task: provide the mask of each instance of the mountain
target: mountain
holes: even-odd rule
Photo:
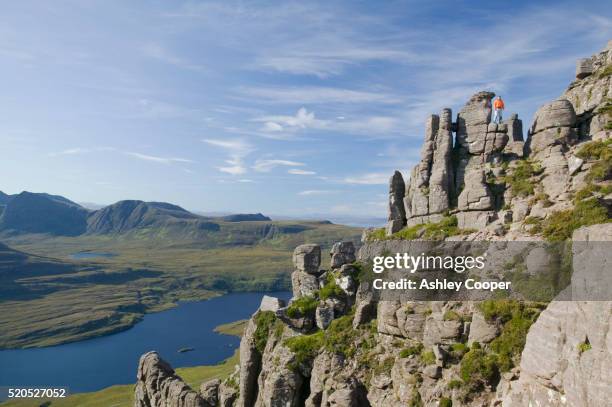
[[[11,197],[11,195],[9,195],[1,191],[0,192],[0,205],[6,205],[10,199]]]
[[[260,213],[254,214],[235,214],[221,217],[222,221],[231,222],[254,221],[271,221],[272,219]]]
[[[136,200],[124,200],[95,211],[89,217],[87,223],[87,233],[92,234],[123,233],[137,229],[167,227],[171,226],[180,227],[196,227],[218,229],[213,226],[204,218],[194,214],[176,205],[160,202],[147,202]]]
[[[0,231],[7,231],[11,233],[45,233],[53,235],[74,236],[84,234],[94,235],[107,234],[123,234],[138,231],[143,231],[149,234],[164,234],[170,231],[172,236],[193,238],[202,237],[202,233],[220,231],[220,223],[261,222],[272,222],[271,218],[260,213],[250,214],[233,214],[215,217],[194,214],[177,205],[163,202],[146,202],[138,200],[125,200],[94,210],[88,209],[61,196],[42,193],[25,192],[15,195],[8,195],[0,192]],[[246,227],[258,236],[268,234],[269,228],[254,226]],[[285,227],[285,231],[291,233],[291,227]]]
[[[0,219],[0,230],[6,230],[19,233],[46,233],[57,235],[75,236],[84,233],[87,227],[87,219],[89,211],[77,204],[63,197],[44,193],[33,193],[26,191],[8,198]]]

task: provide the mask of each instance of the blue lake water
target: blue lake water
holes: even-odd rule
[[[180,367],[215,364],[232,355],[239,342],[238,337],[215,333],[213,329],[218,325],[247,318],[257,309],[264,293],[234,293],[204,301],[180,303],[178,307],[166,311],[146,315],[142,321],[126,331],[84,341],[43,348],[0,351],[0,386],[39,387],[59,386],[68,387],[70,393],[92,391],[117,384],[135,383],[139,356],[148,351],[155,350],[175,368]],[[266,293],[287,300],[292,295],[288,292]],[[178,353],[180,348],[195,348],[192,352]]]
[[[103,252],[91,252],[87,251],[85,252],[79,252],[69,255],[69,258],[78,260],[79,259],[86,259],[105,258],[109,258],[114,257],[117,255],[113,253]]]

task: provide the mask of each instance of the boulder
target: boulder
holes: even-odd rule
[[[500,331],[498,326],[495,324],[489,324],[485,319],[483,314],[479,312],[475,312],[472,316],[472,320],[470,326],[468,341],[468,346],[475,342],[481,343],[482,344],[490,342],[498,336]]]
[[[426,346],[431,346],[437,344],[451,344],[457,342],[462,334],[463,323],[461,321],[453,320],[446,320],[430,317],[426,319],[423,335],[423,344]]]
[[[571,155],[567,157],[567,163],[568,167],[569,175],[573,175],[580,170],[581,167],[584,162],[584,160],[580,158],[573,155]]]
[[[137,381],[135,389],[134,402],[134,407],[212,407],[202,398],[199,393],[191,389],[174,371],[170,365],[166,362],[155,352],[149,352],[141,356],[139,363],[137,377]]]
[[[355,252],[355,248],[353,242],[349,241],[339,242],[335,243],[332,247],[331,253],[331,262],[330,267],[333,269],[338,268],[346,264],[352,263],[356,261]]]
[[[567,99],[558,99],[539,108],[535,115],[535,116],[530,133],[535,134],[546,129],[562,127],[574,127],[576,124],[576,114],[573,106]]]
[[[592,60],[589,58],[585,58],[583,59],[579,59],[576,64],[576,78],[579,79],[583,79],[591,75],[593,72]]]
[[[442,370],[441,366],[435,365],[428,365],[423,369],[423,373],[424,375],[433,379],[437,379],[441,377],[442,375]]]
[[[485,158],[490,156],[493,154],[502,152],[509,141],[509,137],[505,128],[501,127],[506,125],[500,124],[498,130],[493,132],[487,132],[485,140],[483,151]]]
[[[522,222],[526,218],[529,213],[530,206],[526,200],[514,200],[511,205],[512,209],[512,221],[516,223],[517,222]]]
[[[304,296],[310,296],[314,294],[319,288],[319,283],[317,277],[311,274],[298,270],[297,270],[292,273],[291,277],[293,292],[293,297],[297,298]]]
[[[268,311],[275,312],[279,310],[281,308],[285,306],[285,305],[284,301],[278,298],[265,295],[264,295],[262,299],[260,304],[259,311]]]
[[[319,273],[319,268],[321,261],[321,246],[314,244],[304,244],[299,246],[294,250],[293,257],[293,261],[294,265],[297,270],[311,274],[318,275]]]

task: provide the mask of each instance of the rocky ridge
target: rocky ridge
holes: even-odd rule
[[[601,289],[601,273],[609,269],[610,255],[600,243],[612,241],[610,218],[611,139],[609,92],[612,86],[612,41],[604,51],[577,64],[577,78],[559,99],[540,107],[524,140],[521,121],[515,114],[500,125],[490,124],[492,92],[480,92],[471,97],[453,122],[450,108],[428,118],[420,163],[412,169],[408,183],[398,170],[390,177],[388,223],[384,230],[367,230],[358,252],[351,242],[337,242],[331,250],[327,269],[321,269],[322,248],[310,243],[294,250],[293,297],[287,306],[277,299],[267,297],[249,321],[240,346],[240,367],[228,379],[204,384],[198,394],[182,386],[180,380],[148,353],[140,362],[135,407],[172,406],[201,406],[206,394],[217,394],[216,404],[224,406],[504,406],[605,406],[612,397],[612,375],[609,368],[612,361],[612,301],[566,301],[580,296],[580,291]],[[511,300],[465,301],[376,301],[364,282],[372,256],[407,250],[416,238],[472,241],[572,240],[573,284],[549,304]],[[540,257],[530,254],[520,260],[528,270]]]
[[[506,235],[508,231],[515,232],[504,238],[520,238],[529,227],[523,227],[522,221],[530,215],[541,219],[572,206],[572,197],[588,184],[587,175],[592,164],[577,155],[584,142],[608,140],[611,132],[610,123],[612,81],[610,71],[612,60],[612,43],[606,49],[588,59],[577,61],[577,78],[559,98],[539,108],[524,140],[522,122],[515,113],[501,124],[491,123],[491,102],[494,92],[476,92],[458,113],[453,123],[451,109],[443,109],[440,115],[431,115],[427,120],[420,162],[411,170],[408,183],[398,170],[394,173],[389,182],[388,222],[385,232],[388,236],[415,225],[439,222],[447,215],[455,216],[459,228],[471,228],[487,231],[489,235]]]

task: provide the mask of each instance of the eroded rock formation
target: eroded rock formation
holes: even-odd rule
[[[135,390],[135,407],[213,407],[205,401],[199,393],[193,390],[176,374],[169,364],[162,359],[156,352],[150,352],[143,355],[140,359],[137,376],[137,384]]]
[[[491,103],[494,93],[484,91],[474,94],[461,109],[452,123],[451,109],[443,109],[440,115],[431,115],[425,123],[425,134],[420,161],[410,172],[406,180],[398,170],[390,179],[389,214],[386,234],[391,235],[405,227],[438,222],[447,214],[455,214],[460,228],[488,229],[503,233],[501,226],[511,221],[518,222],[529,216],[544,217],[569,205],[571,195],[584,185],[583,160],[575,156],[577,143],[591,140],[602,140],[610,137],[610,112],[612,89],[612,75],[607,71],[612,63],[612,43],[599,54],[577,62],[576,79],[559,99],[539,107],[524,142],[522,121],[513,113],[501,124],[491,123]],[[530,204],[521,191],[513,191],[504,178],[523,162],[536,163],[540,182],[535,188],[539,200]],[[397,201],[403,197],[403,211]],[[513,207],[512,211],[507,213],[505,207]]]
[[[375,256],[421,249],[422,240],[368,240],[368,232],[358,252],[351,242],[339,242],[331,247],[329,268],[322,270],[320,245],[301,245],[294,251],[293,297],[288,305],[267,296],[250,320],[240,344],[240,369],[227,380],[204,383],[199,394],[188,388],[154,352],[142,357],[136,387],[136,407],[210,405],[216,401],[223,406],[259,407],[382,406],[475,406],[604,407],[612,398],[612,301],[583,301],[587,298],[611,298],[603,282],[611,265],[609,244],[612,240],[612,222],[580,228],[572,236],[573,284],[547,306],[513,302],[510,311],[485,309],[474,298],[434,301],[401,297],[384,301],[375,298],[363,274],[364,268]],[[500,125],[490,123],[492,92],[480,92],[471,97],[453,122],[450,108],[429,117],[420,161],[411,171],[409,180],[397,170],[390,179],[387,236],[414,225],[427,224],[456,216],[458,228],[478,230],[448,238],[453,243],[487,240],[506,248],[501,257],[490,251],[489,262],[504,272],[510,258],[530,277],[551,269],[551,253],[537,246],[526,253],[522,246],[506,247],[511,239],[524,242],[542,241],[539,232],[527,219],[543,220],[570,214],[580,202],[598,202],[611,219],[610,175],[605,173],[595,184],[586,176],[602,162],[577,153],[589,141],[611,138],[608,94],[612,94],[609,70],[612,59],[612,46],[577,65],[577,79],[559,99],[540,107],[524,141],[521,119],[514,115]]]

